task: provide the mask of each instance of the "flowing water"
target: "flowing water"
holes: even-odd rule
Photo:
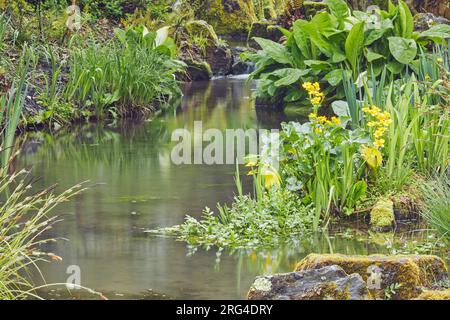
[[[175,143],[171,141],[171,132],[179,127],[192,129],[194,120],[202,120],[203,129],[264,128],[277,128],[286,118],[283,114],[267,116],[255,112],[254,103],[250,97],[252,84],[247,84],[241,79],[219,79],[209,82],[197,82],[186,85],[181,105],[177,110],[144,122],[120,122],[107,125],[91,124],[50,133],[40,132],[28,134],[22,148],[16,167],[32,167],[34,176],[39,178],[36,187],[45,187],[57,182],[59,191],[86,180],[87,191],[57,208],[56,212],[62,220],[51,231],[50,235],[62,239],[46,248],[64,258],[61,262],[44,263],[39,266],[48,283],[66,283],[68,266],[79,265],[81,272],[81,285],[103,292],[109,299],[114,297],[212,299],[243,299],[255,275],[291,271],[298,260],[311,252],[338,252],[352,254],[364,254],[383,252],[383,248],[360,240],[358,236],[335,235],[331,237],[318,237],[301,242],[296,246],[263,253],[250,251],[230,253],[199,249],[192,255],[185,244],[170,238],[150,236],[143,230],[183,223],[185,213],[198,217],[205,206],[215,208],[217,202],[230,202],[235,191],[234,181],[235,165],[174,165],[170,160],[170,152]]]

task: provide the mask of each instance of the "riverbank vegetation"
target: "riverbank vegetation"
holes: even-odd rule
[[[439,180],[448,176],[450,136],[448,97],[450,92],[448,42],[450,31],[448,25],[437,25],[421,33],[413,32],[414,24],[408,6],[400,0],[397,6],[389,4],[388,11],[378,11],[375,16],[365,12],[351,11],[344,1],[326,1],[329,10],[316,14],[311,21],[297,20],[291,30],[282,30],[287,40],[282,44],[260,38],[256,39],[262,49],[249,57],[256,62],[256,69],[250,77],[260,79],[256,95],[260,98],[289,102],[307,101],[312,110],[306,123],[291,122],[282,124],[280,166],[276,172],[261,155],[249,174],[259,176],[255,181],[271,179],[276,174],[278,183],[265,187],[252,200],[263,205],[273,194],[273,190],[295,193],[286,201],[297,207],[303,207],[303,217],[308,220],[312,211],[312,223],[301,225],[315,231],[325,229],[333,221],[352,218],[356,213],[368,215],[372,230],[390,230],[398,220],[407,219],[407,215],[421,215],[446,242],[449,236],[448,215],[446,211],[447,182]],[[254,218],[245,219],[246,223],[234,225],[247,210],[240,206],[242,197],[237,197],[233,203],[233,221],[223,213],[223,207],[219,205],[219,215],[211,221],[209,208],[206,214],[207,218],[197,222],[190,218],[180,227],[180,238],[193,244],[231,247],[249,237],[246,230],[250,229]],[[431,188],[430,179],[441,182]],[[260,229],[260,235],[276,234]],[[275,244],[268,241],[261,246]],[[380,23],[376,29],[372,23]],[[221,233],[231,227],[232,231]]]
[[[198,219],[188,215],[182,225],[158,230],[196,247],[256,250],[271,249],[326,233],[332,225],[350,221],[363,221],[371,238],[394,243],[392,231],[403,221],[416,221],[436,245],[425,243],[394,249],[400,252],[431,252],[437,245],[447,251],[450,237],[449,187],[450,143],[450,41],[450,10],[441,6],[429,9],[443,17],[437,17],[404,1],[380,1],[380,8],[365,8],[354,1],[332,0],[317,1],[171,0],[124,1],[80,0],[0,1],[0,163],[0,299],[37,297],[28,273],[42,260],[60,260],[60,256],[45,251],[45,245],[52,241],[44,235],[58,219],[50,213],[56,205],[68,200],[83,190],[80,184],[58,195],[51,188],[37,191],[31,189],[34,181],[27,170],[15,170],[13,158],[17,156],[14,139],[18,131],[45,128],[51,131],[78,122],[137,118],[144,120],[168,107],[177,108],[182,94],[181,83],[200,80],[206,81],[218,76],[250,74],[249,81],[256,80],[257,86],[254,95],[257,111],[282,113],[284,107],[293,107],[309,115],[303,120],[280,123],[279,158],[276,166],[266,154],[249,155],[244,171],[254,188],[245,195],[242,168],[236,167],[236,195],[229,204],[219,203],[216,211],[206,208]],[[121,157],[124,166],[134,155],[112,147],[113,158]],[[77,154],[79,146],[66,147],[67,154]],[[104,160],[97,156],[89,163]],[[82,148],[90,149],[91,145],[83,144]]]

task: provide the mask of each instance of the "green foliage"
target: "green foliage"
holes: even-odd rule
[[[329,213],[331,207],[335,211],[349,214],[365,196],[367,185],[363,178],[364,168],[364,162],[359,153],[361,146],[370,141],[366,132],[362,130],[356,130],[352,131],[345,129],[345,124],[337,125],[328,124],[321,126],[313,121],[302,124],[293,122],[283,125],[283,130],[281,134],[283,153],[281,163],[281,174],[289,190],[300,192],[305,201],[313,203],[316,210],[316,214]]]
[[[362,71],[367,70],[378,77],[385,66],[392,77],[399,77],[405,70],[406,65],[412,68],[419,62],[418,55],[419,49],[425,51],[430,42],[441,43],[450,36],[450,27],[445,25],[437,25],[428,30],[421,33],[413,32],[414,26],[412,15],[405,3],[400,0],[398,6],[390,5],[390,11],[380,10],[376,13],[369,13],[358,11],[351,12],[343,0],[326,1],[329,12],[319,12],[309,21],[298,19],[294,24],[292,30],[282,32],[288,37],[284,45],[265,39],[254,38],[261,48],[256,54],[248,54],[248,58],[256,63],[256,69],[249,78],[261,80],[256,93],[258,97],[283,99],[286,103],[304,100],[305,95],[299,87],[299,83],[310,81],[319,81],[325,92],[331,99],[340,98],[344,96],[342,77],[345,70],[349,70],[354,80],[360,77]],[[277,73],[279,69],[292,68],[300,70],[298,81],[287,82],[279,81],[282,77]]]
[[[431,226],[438,231],[442,238],[446,243],[450,243],[450,182],[448,177],[444,176],[440,178],[436,178],[422,184],[421,189],[425,202],[423,212],[422,210],[422,215]]]
[[[29,58],[27,55],[27,50],[25,47],[23,55],[20,60],[18,69],[19,73],[19,79],[15,79],[10,90],[0,97],[0,125],[2,129],[1,132],[1,159],[0,164],[2,167],[7,165],[11,156],[14,138],[20,119],[24,104],[24,100],[26,95],[26,83],[29,64]]]
[[[74,101],[83,108],[93,106],[97,117],[103,117],[105,111],[113,112],[122,115],[130,115],[136,112],[143,112],[153,107],[154,103],[162,103],[172,97],[180,94],[179,88],[174,76],[175,72],[182,71],[184,65],[173,58],[177,49],[173,41],[169,38],[167,28],[162,28],[155,32],[149,32],[146,28],[138,27],[127,31],[116,29],[116,33],[119,44],[113,41],[106,44],[92,43],[87,47],[75,48],[73,52],[73,57],[70,62],[70,69],[69,80],[63,95],[67,101]],[[110,108],[117,107],[117,112]]]
[[[1,167],[0,172],[0,194],[3,203],[0,209],[0,300],[35,298],[37,297],[32,283],[29,276],[29,270],[37,268],[36,263],[47,259],[60,260],[61,258],[52,253],[43,252],[41,246],[52,241],[43,234],[49,230],[56,221],[56,216],[50,217],[50,213],[56,206],[82,191],[81,186],[78,185],[58,195],[53,194],[52,188],[38,191],[29,191],[32,187],[27,170],[23,170],[9,175],[7,167]]]
[[[260,247],[268,248],[275,247],[290,239],[300,238],[309,234],[312,230],[313,216],[311,208],[300,205],[300,198],[294,193],[276,188],[272,188],[258,201],[247,195],[240,195],[235,197],[231,207],[218,205],[219,215],[215,215],[209,208],[204,209],[201,221],[189,216],[177,232],[179,239],[193,245],[212,246],[238,248]]]

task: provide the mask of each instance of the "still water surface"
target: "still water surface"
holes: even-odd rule
[[[90,124],[53,134],[41,132],[30,134],[23,146],[23,151],[16,166],[33,168],[33,175],[39,177],[38,186],[43,187],[58,182],[60,191],[86,179],[89,189],[68,203],[59,206],[56,213],[64,220],[56,225],[50,235],[64,239],[47,248],[62,257],[64,261],[42,264],[41,270],[48,283],[66,282],[68,265],[78,265],[81,270],[81,284],[102,292],[109,298],[126,297],[149,297],[149,292],[157,292],[159,297],[194,299],[239,299],[244,297],[255,276],[260,274],[291,271],[298,260],[311,252],[338,252],[352,254],[365,254],[384,251],[366,242],[339,236],[312,239],[293,248],[281,248],[272,252],[222,253],[219,257],[215,250],[198,250],[190,256],[185,244],[169,238],[148,236],[143,230],[183,223],[185,213],[198,217],[205,206],[215,208],[217,202],[230,202],[235,191],[233,178],[235,169],[234,165],[173,165],[170,160],[170,152],[174,144],[171,140],[171,132],[178,128],[192,129],[194,121],[203,121],[203,129],[216,128],[221,130],[237,128],[277,128],[286,118],[283,114],[269,117],[256,113],[253,102],[250,98],[252,85],[241,79],[218,79],[210,82],[197,82],[186,85],[180,108],[150,121],[142,122],[124,122],[107,125]]]

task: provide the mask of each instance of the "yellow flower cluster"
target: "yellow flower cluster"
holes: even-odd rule
[[[392,121],[390,117],[390,113],[386,111],[382,112],[381,109],[375,106],[370,107],[364,107],[362,110],[363,112],[368,114],[375,118],[374,120],[368,122],[367,125],[372,128],[375,128],[374,137],[374,146],[378,149],[384,147],[385,141],[382,137],[385,133],[387,131],[387,127],[391,124]]]
[[[309,114],[309,118],[311,121],[312,122],[316,122],[316,123],[324,125],[325,124],[333,124],[337,125],[341,124],[341,119],[340,119],[336,117],[331,117],[329,120],[327,117],[323,116],[318,116],[317,113],[313,112]]]
[[[320,91],[320,86],[318,82],[310,83],[312,82],[306,82],[302,84],[302,87],[308,92],[311,103],[315,106],[317,106],[321,104],[324,98],[324,94]]]

